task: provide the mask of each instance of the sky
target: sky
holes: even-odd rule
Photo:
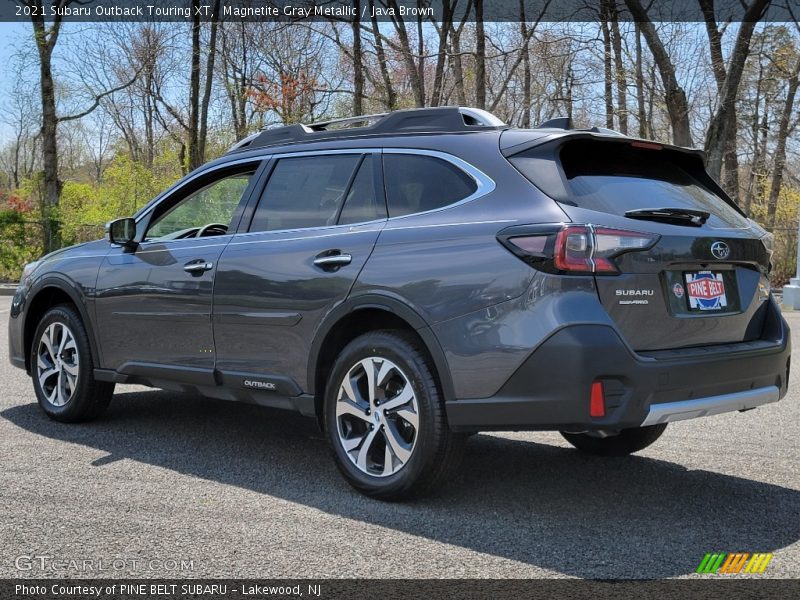
[[[0,111],[8,102],[11,88],[13,84],[10,70],[6,67],[11,64],[16,48],[20,41],[31,35],[31,26],[27,24],[2,22],[0,26],[0,63],[2,67],[0,71]],[[0,119],[0,145],[4,144],[12,134],[11,128]],[[36,85],[38,78],[32,80]]]

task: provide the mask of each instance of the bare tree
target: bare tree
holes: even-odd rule
[[[666,106],[672,130],[673,141],[676,145],[685,146],[693,146],[691,131],[689,105],[685,91],[678,82],[675,69],[667,51],[646,11],[639,0],[625,0],[627,6],[634,18],[639,24],[640,30],[648,45],[660,74],[664,86]]]
[[[749,53],[751,38],[757,22],[763,17],[770,0],[753,0],[745,10],[739,29],[726,73],[719,93],[720,97],[717,108],[709,124],[706,136],[705,147],[707,155],[707,168],[712,176],[719,179],[722,168],[723,157],[728,146],[728,142],[736,123],[731,114],[735,112],[735,104],[745,62]],[[716,22],[712,14],[706,19],[710,29],[716,29]]]
[[[54,210],[58,205],[61,196],[62,184],[59,175],[57,128],[59,123],[70,120],[77,120],[89,114],[99,106],[103,98],[128,87],[134,82],[138,73],[130,80],[110,89],[95,94],[93,102],[85,109],[68,116],[58,116],[56,106],[56,96],[52,65],[53,53],[60,34],[63,16],[60,10],[71,3],[71,0],[53,0],[46,8],[42,0],[19,0],[30,9],[30,16],[39,62],[42,128],[41,136],[43,176],[42,189],[42,212],[45,222],[43,243],[46,249],[51,250],[59,247],[59,236],[58,223],[54,216]],[[52,22],[48,27],[45,21],[45,10],[49,14],[55,12]]]

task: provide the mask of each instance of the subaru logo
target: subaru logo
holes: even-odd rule
[[[730,248],[725,242],[717,241],[711,244],[711,253],[715,258],[723,260],[727,258],[730,254]]]

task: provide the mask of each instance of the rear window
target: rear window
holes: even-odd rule
[[[748,228],[748,220],[725,200],[706,187],[692,174],[693,164],[673,151],[635,148],[628,144],[581,140],[566,144],[560,151],[560,161],[566,179],[567,197],[557,199],[563,203],[581,208],[623,216],[627,211],[639,209],[672,208],[683,208],[708,211],[711,215],[706,225],[715,228]],[[527,165],[534,168],[536,163],[526,165],[524,160],[517,162],[512,159],[516,167],[536,184],[536,174],[523,171]]]

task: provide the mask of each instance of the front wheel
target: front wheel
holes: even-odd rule
[[[68,422],[88,421],[97,417],[105,411],[113,395],[114,383],[97,382],[93,377],[94,363],[87,333],[79,316],[73,307],[66,305],[59,305],[48,310],[39,323],[33,338],[30,361],[34,388],[40,406],[49,417],[57,421]]]
[[[602,456],[625,456],[643,449],[655,442],[662,434],[666,428],[667,423],[656,425],[625,429],[616,435],[604,437],[589,433],[575,433],[561,432],[562,436],[571,444],[580,451],[590,454]]]
[[[385,500],[404,500],[421,496],[433,490],[458,464],[463,448],[465,436],[450,431],[446,420],[445,409],[430,360],[415,337],[405,332],[388,330],[368,333],[357,338],[345,347],[335,364],[326,387],[325,408],[326,433],[338,468],[351,485],[366,495]]]

